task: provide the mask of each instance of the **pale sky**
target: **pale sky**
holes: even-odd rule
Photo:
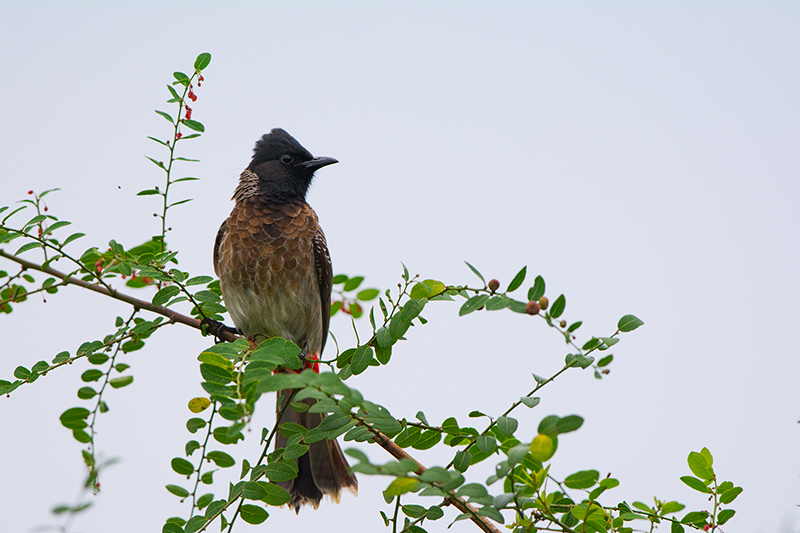
[[[632,312],[646,323],[615,346],[610,375],[598,382],[589,372],[571,371],[542,391],[539,407],[518,412],[518,438],[531,440],[542,417],[577,413],[586,419],[580,431],[562,437],[550,471],[560,477],[591,467],[622,481],[603,502],[677,500],[693,510],[707,508],[707,501],[682,483],[688,452],[709,447],[719,476],[744,488],[726,532],[800,532],[800,362],[794,340],[800,315],[797,281],[800,113],[800,4],[789,2],[441,2],[437,3],[207,2],[6,2],[0,5],[0,89],[1,205],[12,205],[31,189],[62,188],[48,198],[49,211],[88,235],[75,247],[104,246],[111,237],[131,247],[157,233],[156,200],[134,194],[164,180],[144,156],[165,157],[146,136],[167,137],[169,125],[152,110],[174,111],[165,102],[172,71],[188,71],[200,51],[213,54],[192,116],[206,125],[204,137],[184,144],[184,156],[203,160],[179,171],[202,179],[176,188],[176,197],[196,199],[171,213],[169,245],[180,252],[180,266],[194,274],[212,274],[211,251],[216,230],[231,208],[230,195],[259,135],[283,126],[314,154],[337,157],[341,163],[320,171],[308,197],[327,235],[335,272],[365,276],[370,287],[388,288],[400,281],[401,261],[414,273],[450,284],[476,283],[464,260],[506,285],[522,266],[546,279],[550,298],[567,295],[566,320],[583,320],[580,339],[611,334],[620,316]],[[423,312],[430,324],[412,329],[389,364],[347,382],[400,419],[423,409],[434,424],[454,415],[465,426],[473,409],[496,415],[532,388],[531,371],[543,376],[559,369],[568,350],[542,322],[506,313],[477,313],[458,319],[458,303],[435,302]],[[201,394],[196,356],[209,342],[191,329],[175,326],[126,358],[135,382],[105,398],[112,410],[99,421],[98,447],[103,455],[121,460],[106,472],[92,511],[78,518],[70,531],[87,533],[160,531],[165,518],[187,511],[163,486],[181,482],[168,463],[183,452],[188,399]],[[54,523],[48,509],[76,498],[84,474],[79,445],[57,420],[64,408],[88,404],[75,396],[85,364],[75,364],[1,398],[3,477],[0,494],[3,531],[24,533]],[[114,316],[129,312],[124,306],[75,288],[41,299],[34,297],[0,320],[4,343],[0,379],[10,379],[16,365],[28,365],[112,332]],[[360,476],[360,495],[299,514],[278,508],[259,530],[383,531],[379,510],[391,511],[380,495],[390,478]],[[271,399],[262,399],[248,443],[227,452],[253,458],[262,425],[272,424]],[[353,343],[350,323],[336,318],[330,327],[342,344]],[[447,464],[445,452],[413,452],[427,466]],[[497,461],[490,459],[469,471],[470,480],[484,481]],[[377,464],[391,459],[377,446],[358,445]],[[455,511],[427,528],[444,532]],[[474,525],[460,521],[450,531],[475,531]],[[257,530],[241,522],[236,531]]]

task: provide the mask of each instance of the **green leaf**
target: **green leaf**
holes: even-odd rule
[[[518,421],[512,417],[502,416],[497,419],[496,424],[497,429],[503,434],[508,436],[512,435],[516,430],[518,426]]]
[[[403,322],[410,324],[414,318],[418,317],[424,308],[427,302],[425,299],[410,299],[403,307],[400,316]]]
[[[447,470],[442,467],[432,467],[425,471],[421,474],[420,479],[426,482],[433,483],[444,483],[450,481],[450,474]]]
[[[194,452],[195,451],[200,448],[200,445],[198,441],[194,440],[191,440],[186,443],[185,448],[185,452],[187,456],[191,456]]]
[[[565,478],[564,483],[567,487],[575,489],[587,489],[595,485],[599,478],[599,472],[596,470],[583,470],[570,475]]]
[[[444,432],[450,434],[460,434],[460,429],[456,420],[454,417],[449,417],[443,422],[441,427]]]
[[[724,504],[729,504],[733,502],[736,498],[743,490],[741,487],[734,487],[725,491],[721,494],[720,501]]]
[[[490,297],[486,303],[485,307],[487,311],[501,310],[507,307],[511,304],[513,300],[503,295],[496,295]]]
[[[61,245],[62,248],[71,242],[85,236],[85,234],[83,233],[78,232],[78,233],[71,234],[70,236],[65,239]]]
[[[504,523],[504,516],[491,505],[487,505],[480,508],[477,514],[481,516],[486,516],[499,523]]]
[[[371,346],[367,345],[362,345],[357,348],[352,356],[351,365],[352,374],[357,375],[365,371],[373,359],[373,350]]]
[[[214,279],[209,276],[197,276],[189,279],[183,285],[189,286],[205,284],[210,283]]]
[[[408,426],[394,439],[396,444],[402,448],[408,447],[413,445],[418,442],[421,434],[421,428],[412,426]]]
[[[633,315],[625,315],[619,320],[617,325],[618,329],[622,332],[629,332],[634,330],[643,325],[643,321],[642,321]]]
[[[295,478],[298,473],[298,466],[292,461],[283,461],[277,462],[269,463],[264,470],[264,474],[270,481],[277,482],[284,482]]]
[[[98,394],[92,387],[83,387],[78,390],[77,395],[81,399],[87,400],[92,398]]]
[[[513,292],[521,286],[525,279],[527,270],[527,266],[524,266],[515,276],[510,283],[508,287],[507,292]]]
[[[343,291],[348,292],[352,291],[358,288],[364,280],[364,276],[355,276],[355,277],[347,279],[343,287]]]
[[[375,355],[377,359],[382,365],[386,365],[390,361],[392,350],[392,346],[385,347],[381,347],[380,345],[375,347]]]
[[[705,448],[702,448],[700,452],[699,452],[706,461],[709,466],[709,467],[713,466],[713,458],[710,451],[709,452],[708,448],[704,447]]]
[[[422,450],[430,449],[441,441],[441,432],[434,430],[426,430],[421,433],[419,440],[412,445],[413,449]]]
[[[173,297],[177,295],[180,291],[179,287],[173,285],[162,288],[154,295],[151,302],[155,305],[161,306],[167,302]]]
[[[99,380],[104,374],[101,370],[97,369],[89,369],[81,374],[81,380],[85,382],[90,382]]]
[[[405,515],[411,518],[417,518],[421,517],[426,513],[427,509],[420,505],[411,504],[407,504],[402,506],[402,510]]]
[[[193,464],[187,460],[182,458],[173,458],[171,462],[172,469],[177,473],[183,475],[189,476],[194,473],[195,470]]]
[[[196,433],[200,429],[204,428],[208,422],[200,418],[192,418],[187,421],[186,425],[187,429],[190,433]]]
[[[42,245],[38,242],[31,242],[22,246],[16,251],[14,255],[16,256],[33,249],[40,248]]]
[[[134,378],[131,376],[123,376],[119,377],[110,379],[108,383],[111,387],[116,389],[124,387],[132,383]]]
[[[545,293],[545,282],[541,276],[536,276],[534,284],[529,290],[527,295],[529,301],[539,300]]]
[[[549,415],[541,420],[537,430],[539,433],[548,435],[553,436],[557,435],[556,427],[560,419],[557,415]]]
[[[568,416],[561,418],[556,422],[555,427],[555,433],[560,434],[574,431],[580,428],[583,423],[583,418],[577,415],[568,415]]]
[[[255,525],[263,523],[269,516],[268,512],[261,507],[250,504],[242,504],[239,510],[241,518],[246,523]]]
[[[530,408],[534,407],[540,403],[540,398],[538,397],[529,397],[525,396],[527,397],[521,397],[520,400],[523,404]]]
[[[467,300],[462,306],[459,311],[459,316],[464,316],[477,310],[484,306],[490,297],[489,295],[485,294],[481,294],[472,297]]]
[[[211,59],[211,53],[200,53],[196,59],[194,65],[195,70],[203,71],[210,63]]]
[[[169,146],[166,142],[159,139],[151,136],[147,136],[147,138],[164,146],[168,148],[169,148]],[[168,86],[168,87],[171,91],[175,90],[171,88],[173,87]]]
[[[222,468],[230,467],[235,465],[235,460],[228,454],[224,452],[220,451],[212,451],[207,454],[207,458],[212,461],[218,466]]]
[[[686,514],[682,520],[681,518],[681,523],[686,524],[691,524],[699,526],[705,525],[709,514],[707,511],[694,511]]]
[[[25,224],[24,223],[23,227],[31,226],[31,225],[40,223],[47,219],[47,215],[36,215],[30,220]]]
[[[88,409],[78,407],[67,409],[60,417],[61,424],[68,429],[82,429],[88,427],[88,425],[85,420],[91,413]]]
[[[181,122],[187,127],[195,131],[201,132],[205,131],[204,125],[198,121],[186,119],[183,119]]]
[[[419,486],[420,481],[414,478],[401,477],[393,480],[384,492],[385,496],[391,497],[398,496],[414,490]]]
[[[68,360],[70,356],[68,351],[62,351],[56,355],[52,361],[53,364],[57,364]]]
[[[213,500],[213,494],[208,493],[201,496],[197,499],[197,500],[196,504],[199,509],[201,509],[209,505]]]
[[[485,285],[486,283],[484,278],[482,274],[473,266],[468,262],[465,261],[466,265],[470,268],[470,270],[477,275],[484,284]]]
[[[723,509],[718,515],[717,521],[719,525],[725,524],[728,520],[734,516],[736,510],[728,509]]]
[[[163,117],[167,120],[172,124],[174,125],[175,123],[173,118],[167,113],[162,111],[156,110],[155,111],[156,113]]]
[[[686,506],[675,501],[671,501],[663,504],[662,509],[662,513],[663,515],[676,513],[684,509]],[[601,485],[604,483],[602,482],[607,480],[605,480],[601,481]]]
[[[271,483],[263,482],[258,482],[261,487],[265,489],[266,495],[260,499],[269,505],[276,506],[284,505],[290,501],[291,495],[286,490],[279,486]]]
[[[166,485],[166,489],[171,493],[181,498],[184,498],[190,495],[189,491],[182,487],[175,485]]]
[[[552,305],[550,312],[550,316],[554,318],[560,317],[563,313],[565,308],[566,302],[564,295],[562,293],[556,300]]]
[[[370,288],[368,289],[363,289],[357,293],[357,299],[363,301],[367,301],[375,299],[379,294],[379,289]]]
[[[263,485],[257,482],[253,481],[247,481],[243,483],[242,494],[243,499],[260,500],[264,498],[267,494],[266,490]]]
[[[168,208],[170,208],[183,204],[187,203],[193,200],[192,198],[187,198],[189,199],[186,199],[174,202],[170,204],[169,204]],[[182,158],[177,158],[180,159]]]
[[[489,454],[493,453],[497,448],[497,442],[495,438],[491,436],[487,435],[479,435],[476,441],[476,444],[479,450],[485,453]]]
[[[71,222],[67,221],[57,221],[50,225],[46,228],[47,233],[51,233],[62,227],[64,227],[71,224]]]
[[[460,497],[476,498],[480,498],[488,495],[486,487],[478,483],[469,483],[462,486],[457,490],[456,495]]]
[[[410,296],[412,299],[427,298],[440,294],[445,291],[446,287],[442,282],[435,280],[428,279],[417,283],[411,288]]]
[[[711,490],[707,487],[703,481],[697,478],[690,476],[684,476],[680,478],[686,485],[695,490],[702,493],[710,494]]]
[[[693,474],[702,480],[706,481],[711,480],[714,476],[713,470],[708,463],[705,457],[701,453],[695,452],[690,452],[687,460],[689,467]]]

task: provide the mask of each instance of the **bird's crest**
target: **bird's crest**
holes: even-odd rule
[[[306,149],[294,138],[284,130],[280,128],[274,128],[270,133],[263,135],[261,139],[256,142],[253,158],[248,168],[252,169],[257,165],[266,161],[277,159],[282,155],[289,153],[293,155],[296,160],[305,161],[313,159],[312,154]]]

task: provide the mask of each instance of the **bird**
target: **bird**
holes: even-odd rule
[[[327,244],[316,213],[305,199],[315,173],[318,169],[339,162],[332,157],[315,157],[285,130],[276,127],[256,142],[251,162],[242,173],[232,198],[235,202],[232,212],[219,228],[214,247],[214,269],[219,279],[224,303],[238,331],[253,341],[280,336],[300,346],[304,367],[319,371],[317,361],[325,346],[330,320],[332,280],[332,264]],[[357,479],[352,473],[337,441],[326,439],[309,444],[309,451],[297,459],[298,473],[296,479],[279,483],[291,496],[288,505],[298,513],[303,505],[310,504],[316,509],[325,493],[337,504],[343,488],[357,494]],[[320,424],[324,414],[295,411],[285,404],[291,399],[290,390],[278,394],[278,414],[281,423],[294,422],[310,429]],[[276,448],[285,447],[287,440],[277,431]],[[312,405],[316,400],[306,398],[305,403]]]

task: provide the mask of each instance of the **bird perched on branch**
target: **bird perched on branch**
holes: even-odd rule
[[[332,267],[326,241],[315,212],[306,201],[306,195],[316,170],[339,161],[329,157],[315,157],[283,129],[274,129],[256,142],[252,161],[242,173],[233,197],[235,205],[229,217],[220,227],[214,249],[214,267],[219,278],[225,304],[238,330],[249,338],[259,340],[271,337],[284,337],[299,346],[306,367],[319,371],[317,361],[324,348],[328,332],[331,305]],[[309,444],[309,452],[297,459],[299,473],[295,479],[281,484],[292,495],[289,505],[297,511],[304,504],[318,505],[324,493],[337,502],[342,488],[357,492],[357,483],[336,440],[326,440]],[[278,413],[283,412],[280,422],[298,423],[309,429],[319,425],[324,415],[306,412],[299,413],[284,405],[290,398],[290,391],[282,391],[278,396]],[[278,431],[276,447],[285,447],[286,439]]]

